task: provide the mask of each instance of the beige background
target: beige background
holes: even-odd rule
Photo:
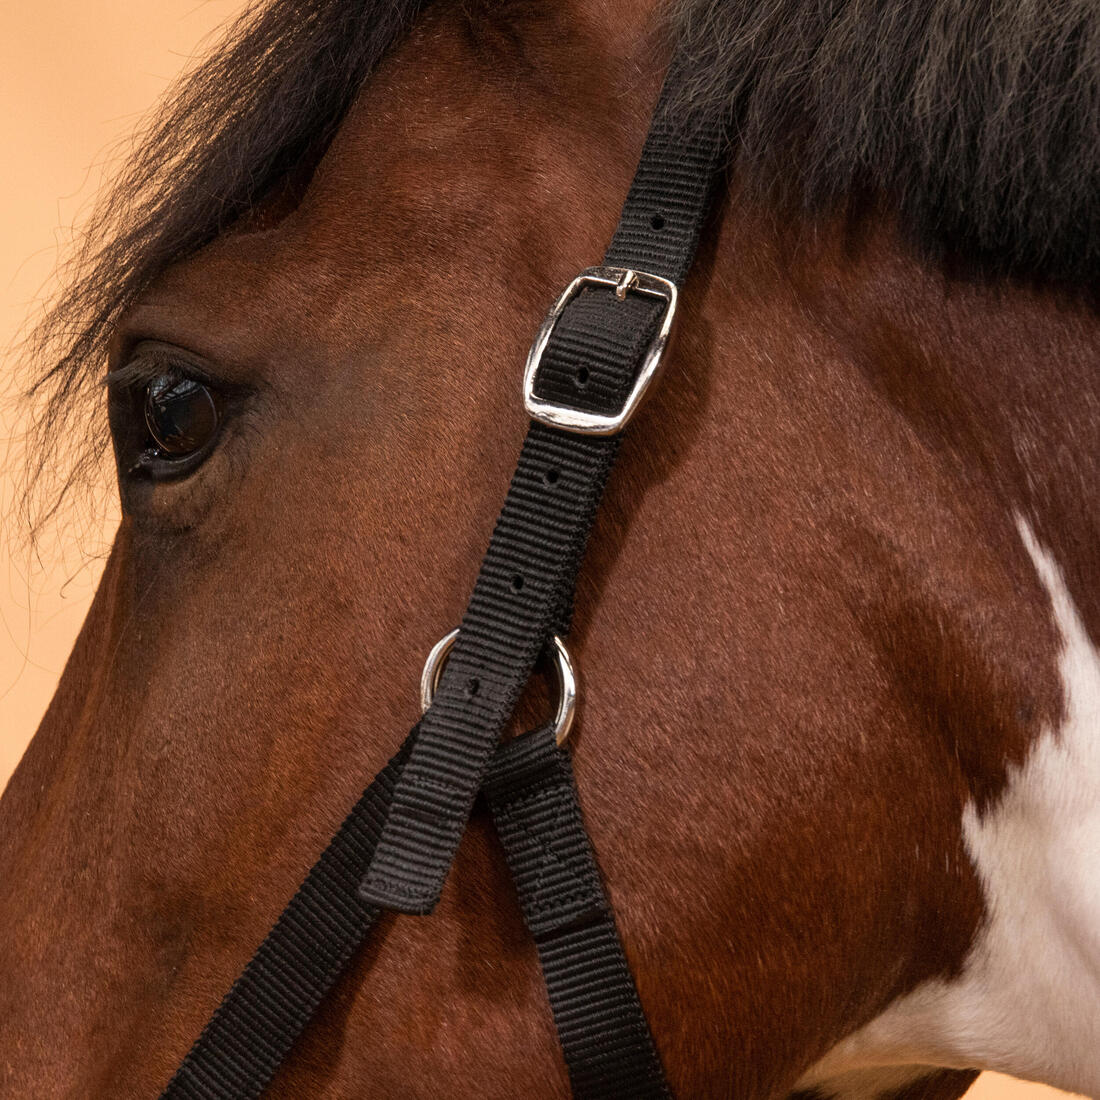
[[[59,250],[69,240],[71,227],[93,198],[120,139],[130,132],[181,68],[202,51],[204,38],[242,6],[239,0],[158,0],[52,0],[39,4],[0,4],[0,148],[4,151],[0,185],[0,347],[8,347],[48,284]],[[5,358],[3,404],[0,408],[0,518],[4,537],[0,541],[0,788],[7,780],[44,710],[90,600],[116,518],[107,475],[95,506],[83,501],[45,531],[37,548],[32,548],[14,506],[21,459],[22,411],[11,395],[18,357],[9,352]],[[970,1095],[981,1100],[1044,1100],[1062,1095],[1050,1090],[986,1074]]]

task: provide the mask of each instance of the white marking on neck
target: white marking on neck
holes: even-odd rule
[[[1042,730],[1022,767],[1010,768],[1007,786],[998,803],[981,817],[972,803],[963,812],[965,844],[984,888],[987,917],[958,980],[929,982],[893,1004],[878,1018],[840,1043],[805,1075],[798,1085],[832,1094],[853,1071],[918,1063],[933,1066],[995,1070],[1092,1096],[1100,1096],[1100,655],[1090,639],[1056,562],[1022,519],[1017,520],[1021,538],[1048,593],[1063,645],[1059,664],[1066,708],[1060,728]]]

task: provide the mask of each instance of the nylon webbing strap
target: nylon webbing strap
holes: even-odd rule
[[[364,903],[358,895],[358,885],[374,851],[395,782],[416,730],[361,797],[201,1033],[162,1095],[162,1100],[244,1100],[259,1097],[285,1058],[289,1050],[372,927],[379,910]]]
[[[580,435],[533,423],[434,702],[420,722],[421,733],[403,771],[361,896],[371,904],[407,913],[426,914],[436,905],[492,752],[551,633],[569,616],[578,565],[617,449],[618,439]],[[618,227],[604,263],[629,266],[681,283],[691,265],[724,148],[718,126],[686,134],[668,119],[665,104],[676,91],[675,71],[667,81]],[[612,413],[620,409],[665,308],[660,300],[630,293],[620,301],[612,289],[587,288],[564,310],[547,345],[536,386],[538,396],[589,411]]]
[[[422,915],[434,908],[445,874],[462,835],[488,760],[539,655],[565,605],[617,444],[616,440],[571,438],[539,424],[529,433],[454,648],[441,677],[433,705],[422,718],[419,737],[400,778],[379,845],[361,893],[371,904]]]
[[[484,788],[529,930],[534,938],[575,1100],[667,1100],[670,1094],[615,926],[581,814],[568,751],[557,747],[551,730],[545,727],[501,747],[492,758]]]
[[[668,1097],[660,1063],[620,944],[580,812],[568,752],[557,748],[550,731],[544,728],[498,748],[486,778],[486,792],[527,925],[534,936],[561,1045],[577,1100]],[[161,1100],[254,1100],[262,1094],[293,1045],[372,928],[379,910],[360,901],[357,888],[373,852],[400,767],[408,753],[408,742],[362,796],[210,1020],[162,1094]]]

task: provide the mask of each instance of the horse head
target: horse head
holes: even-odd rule
[[[48,325],[69,342],[46,367],[60,397],[105,378],[123,518],[93,606],[45,719],[0,804],[0,1092],[15,1098],[155,1095],[350,806],[419,716],[416,688],[426,650],[459,621],[527,422],[519,387],[525,354],[550,301],[610,240],[676,37],[695,61],[678,110],[730,117],[731,169],[683,296],[678,336],[661,382],[630,428],[581,572],[570,644],[583,679],[573,753],[581,799],[642,1004],[674,1091],[684,1097],[860,1096],[957,1097],[987,1067],[1082,1091],[1100,1091],[1100,910],[1089,860],[1100,842],[1100,587],[1095,568],[1100,390],[1096,368],[1098,18],[1066,4],[1049,16],[1005,11],[990,21],[957,4],[675,3],[668,12],[625,0],[436,5],[277,1],[245,24],[170,104],[101,225],[102,243]],[[476,813],[433,916],[384,918],[272,1085],[279,1096],[560,1097],[569,1091],[535,964],[491,828]]]

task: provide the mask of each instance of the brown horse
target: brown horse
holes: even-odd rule
[[[525,426],[518,382],[530,336],[561,286],[603,252],[631,177],[674,35],[695,65],[683,112],[730,112],[731,183],[685,292],[679,342],[661,384],[631,430],[583,571],[572,646],[584,679],[574,765],[586,814],[655,1041],[678,1097],[958,1097],[982,1067],[1100,1094],[1100,578],[1096,566],[1100,472],[1100,17],[1090,0],[982,4],[945,0],[679,0],[665,13],[636,0],[358,0],[278,0],[253,15],[175,97],[98,221],[84,268],[42,332],[51,426],[73,416],[74,396],[97,389],[109,345],[110,418],[124,517],[95,602],[48,713],[0,805],[0,1095],[33,1099],[155,1096],[351,804],[414,722],[424,652],[459,619]],[[476,816],[433,917],[391,917],[330,998],[270,1091],[284,1097],[565,1097],[569,1088],[534,959],[495,840]],[[173,435],[144,414],[166,392],[183,402]]]

